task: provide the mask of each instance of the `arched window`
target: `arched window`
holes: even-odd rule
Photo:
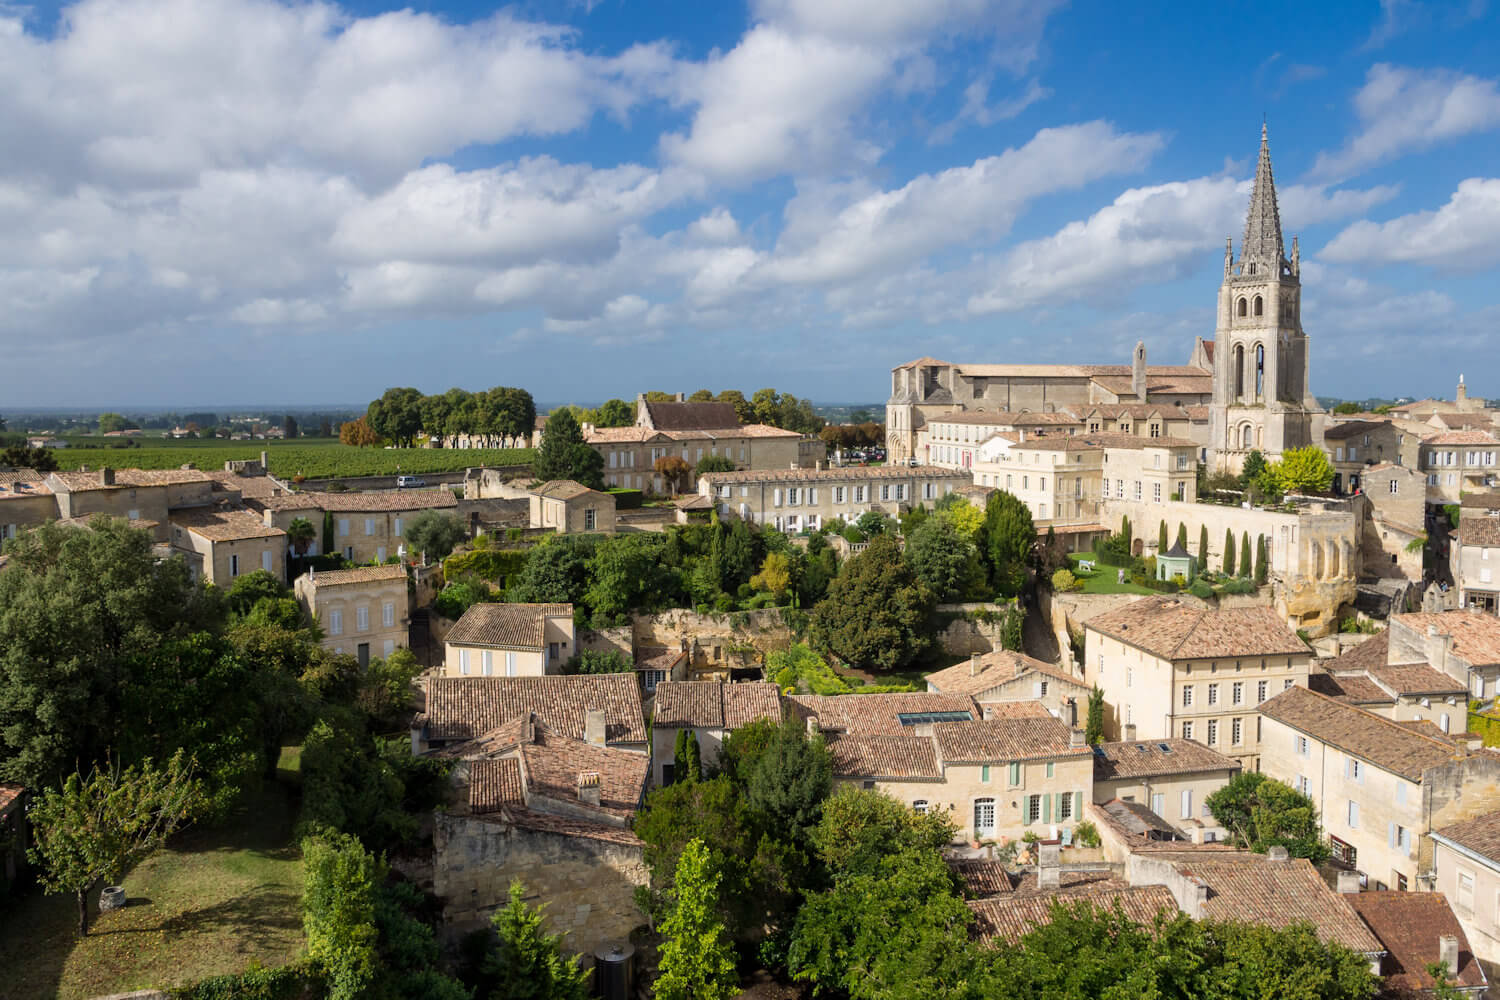
[[[1243,425],[1241,436],[1243,448],[1248,449],[1252,446],[1252,430],[1250,424]]]
[[[1243,317],[1247,316],[1247,300],[1242,297],[1238,301],[1238,316]]]
[[[1265,361],[1263,345],[1257,345],[1255,351],[1255,396],[1258,400],[1263,398],[1264,390]]]
[[[1243,399],[1244,393],[1244,349],[1242,345],[1236,345],[1234,352],[1234,380],[1232,397],[1237,400]]]
[[[1257,295],[1254,299],[1254,314],[1257,318],[1263,315],[1263,300],[1261,296]]]

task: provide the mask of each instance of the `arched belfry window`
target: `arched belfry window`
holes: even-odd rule
[[[1238,300],[1238,316],[1243,317],[1247,316],[1247,301],[1243,297]]]
[[[1234,349],[1234,373],[1233,398],[1240,401],[1243,397],[1245,391],[1244,370],[1244,349],[1242,345],[1237,345]]]
[[[1255,352],[1255,395],[1257,399],[1262,399],[1264,392],[1265,358],[1264,345],[1257,345]]]
[[[1263,306],[1263,300],[1261,296],[1257,295],[1254,300],[1254,315],[1258,317],[1262,316],[1264,311]]]
[[[1256,264],[1254,263],[1249,264],[1248,273],[1252,275],[1256,274]]]
[[[1250,425],[1247,424],[1243,426],[1241,436],[1243,449],[1249,449],[1252,445],[1252,430]]]

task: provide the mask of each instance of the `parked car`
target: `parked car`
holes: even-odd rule
[[[423,478],[416,476],[405,475],[397,477],[397,482],[396,484],[398,489],[425,487],[427,484]]]

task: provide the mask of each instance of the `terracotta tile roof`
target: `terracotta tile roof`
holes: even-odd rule
[[[544,483],[529,492],[532,494],[550,499],[567,500],[588,494],[598,494],[599,492],[573,480],[553,480]]]
[[[1500,866],[1500,810],[1492,812],[1435,830],[1432,835],[1448,840]]]
[[[740,485],[761,482],[799,482],[803,481],[832,482],[855,480],[902,480],[928,478],[942,478],[969,483],[973,477],[962,470],[926,465],[913,467],[901,466],[861,466],[809,469],[742,470],[733,472],[709,473],[703,477],[711,486],[728,485]]]
[[[1131,850],[1138,849],[1142,844],[1157,840],[1153,835],[1158,834],[1164,835],[1167,841],[1176,842],[1183,840],[1183,834],[1143,803],[1129,802],[1116,798],[1095,807],[1108,824],[1127,836],[1142,839],[1139,843],[1132,843]]]
[[[1372,667],[1383,666],[1388,662],[1389,652],[1389,630],[1382,630],[1350,648],[1337,657],[1323,663],[1324,668],[1331,673],[1353,671],[1364,672]]]
[[[671,650],[664,647],[637,647],[635,652],[634,666],[638,670],[660,670],[666,672],[669,676],[677,664],[689,657],[686,650]]]
[[[1101,450],[1110,448],[1140,450],[1149,447],[1172,448],[1198,448],[1196,443],[1185,438],[1165,437],[1151,438],[1130,433],[1114,432],[1095,432],[1062,437],[1050,436],[1034,437],[1012,447],[1027,450],[1059,450],[1078,451]]]
[[[170,523],[210,540],[227,541],[260,538],[286,538],[286,533],[282,529],[265,525],[260,517],[247,510],[190,509],[173,510],[169,515]]]
[[[1324,439],[1340,440],[1366,433],[1382,425],[1390,426],[1390,419],[1377,416],[1376,417],[1356,418],[1330,425],[1324,429]]]
[[[826,732],[844,732],[855,735],[902,735],[911,732],[911,727],[901,723],[901,716],[938,712],[968,712],[973,720],[981,717],[978,707],[969,696],[919,692],[897,693],[856,694],[833,696],[805,695],[791,695],[786,698],[786,710],[802,722],[812,715],[818,717],[820,728]]]
[[[1375,935],[1388,953],[1382,963],[1381,972],[1385,979],[1382,996],[1412,997],[1435,988],[1437,982],[1427,973],[1427,967],[1440,961],[1440,937],[1451,935],[1458,939],[1458,969],[1449,971],[1459,988],[1479,988],[1487,985],[1486,977],[1470,946],[1467,936],[1444,895],[1435,892],[1370,891],[1344,897]]]
[[[638,682],[633,672],[597,675],[557,675],[534,677],[437,677],[430,680],[425,717],[429,738],[438,741],[459,741],[473,739],[512,719],[526,718],[530,712],[561,735],[584,740],[587,711],[602,708],[606,714],[606,739],[612,743],[645,743],[647,735]]]
[[[1212,610],[1171,597],[1146,597],[1118,609],[1091,617],[1085,624],[1086,629],[1096,631],[1169,660],[1265,655],[1305,654],[1311,652],[1271,607],[1255,607]]]
[[[1012,893],[1014,887],[1013,876],[1001,862],[979,859],[953,858],[948,860],[949,866],[962,883],[967,896],[971,898],[984,898]]]
[[[716,681],[663,681],[656,686],[652,725],[666,727],[689,727],[733,730],[763,718],[780,723],[783,715],[777,685],[762,682],[726,684]]]
[[[529,797],[540,794],[552,799],[575,804],[581,809],[595,809],[618,818],[629,818],[639,807],[649,775],[651,762],[648,754],[630,750],[596,746],[580,740],[561,736],[539,723],[534,728],[534,741],[516,744],[524,766],[524,778],[530,808],[541,808]],[[579,801],[580,776],[589,776],[581,780],[598,780],[600,806],[585,805]]]
[[[548,618],[564,617],[571,619],[574,606],[567,604],[486,603],[472,605],[447,634],[445,641],[449,645],[505,647],[540,649],[545,647],[544,626]]]
[[[971,722],[940,722],[932,728],[943,763],[1010,761],[1045,758],[1088,756],[1093,751],[1086,745],[1072,747],[1069,727],[1061,721],[1050,718],[1022,718],[1018,719],[995,719]]]
[[[1128,887],[1113,883],[1104,885],[1095,884],[1083,889],[1057,893],[1023,895],[1003,895],[988,899],[970,900],[967,904],[975,915],[974,934],[982,942],[993,945],[1014,945],[1032,930],[1051,923],[1054,904],[1071,905],[1088,904],[1106,911],[1119,910],[1125,917],[1149,927],[1159,914],[1172,918],[1178,911],[1174,897],[1165,886]]]
[[[519,759],[514,757],[476,760],[469,763],[469,806],[475,814],[494,812],[506,805],[525,805],[525,789]]]
[[[228,470],[206,470],[204,474],[217,483],[220,487],[239,491],[242,497],[248,499],[265,499],[278,494],[282,490],[270,476],[242,476]]]
[[[644,410],[644,416],[651,427],[662,430],[688,430],[736,428],[741,424],[733,403],[709,402],[663,402],[643,401],[639,404]]]
[[[47,485],[45,475],[33,469],[21,468],[0,467],[0,499],[6,499],[18,496],[50,496],[54,491]]]
[[[1279,929],[1300,922],[1312,923],[1320,939],[1366,954],[1384,950],[1344,897],[1332,891],[1309,861],[1298,857],[1276,862],[1263,855],[1245,853],[1163,852],[1152,857],[1173,859],[1178,870],[1209,886],[1203,917],[1217,921],[1252,923]]]
[[[0,783],[0,816],[4,816],[13,806],[19,802],[25,790],[24,786],[16,783]]]
[[[736,441],[746,439],[769,438],[799,439],[803,436],[798,432],[761,424],[749,424],[730,428],[697,430],[656,430],[642,427],[592,428],[584,433],[584,441],[590,445],[642,443],[667,440],[680,443]]]
[[[1339,700],[1358,705],[1394,705],[1396,698],[1363,673],[1332,675],[1320,673],[1310,673],[1308,687],[1315,692]]]
[[[571,837],[595,840],[640,848],[642,841],[626,828],[527,809],[515,807],[503,809],[502,818],[517,827]]]
[[[1461,497],[1461,508],[1475,508],[1492,510],[1500,509],[1500,491],[1475,491],[1463,493]]]
[[[880,779],[913,779],[940,780],[942,776],[932,738],[913,735],[859,735],[832,734],[826,740],[832,758],[834,775],[843,777]]]
[[[1468,430],[1442,432],[1422,438],[1422,443],[1430,445],[1495,445],[1500,444],[1500,440],[1494,434],[1487,431]]]
[[[1384,717],[1295,685],[1260,705],[1261,714],[1347,753],[1413,781],[1421,781],[1424,770],[1449,760],[1455,755],[1455,744],[1416,733]]]
[[[934,689],[944,693],[977,695],[992,688],[1031,673],[1039,673],[1051,678],[1081,686],[1086,686],[1081,678],[1070,675],[1064,668],[1028,656],[1022,653],[999,650],[979,656],[978,661],[979,673],[974,673],[974,660],[967,660],[942,670],[926,675],[925,680]]]
[[[283,496],[269,497],[259,501],[263,506],[275,510],[306,510],[313,509],[331,512],[394,512],[456,507],[458,503],[450,489],[412,490],[377,492],[306,492]]]
[[[383,565],[370,567],[358,567],[353,569],[315,572],[309,575],[309,581],[319,588],[360,584],[382,581],[406,580],[406,569],[399,565]]]
[[[1471,412],[1465,413],[1443,412],[1436,413],[1435,417],[1450,429],[1456,429],[1472,427],[1479,427],[1488,428],[1494,426],[1496,411],[1492,410],[1488,410],[1481,412]]]
[[[1189,369],[1196,374],[1164,375],[1160,376],[1148,373],[1147,382],[1148,394],[1166,394],[1179,393],[1187,395],[1206,395],[1212,392],[1212,374],[1203,369]],[[1119,394],[1133,393],[1133,379],[1128,374],[1096,376],[1091,380],[1111,392]]]
[[[1376,681],[1400,695],[1408,696],[1429,695],[1465,695],[1467,690],[1464,684],[1425,663],[1413,664],[1383,665],[1370,668],[1369,674]]]
[[[1452,636],[1454,653],[1473,666],[1496,664],[1500,662],[1500,617],[1466,611],[1412,613],[1393,616],[1392,621],[1411,629],[1419,635],[1424,635],[1428,626],[1435,626],[1440,634],[1446,633]]]
[[[1487,547],[1500,547],[1500,517],[1482,514],[1477,516],[1461,516],[1459,526],[1459,540],[1461,545]]]
[[[1042,702],[1034,700],[1006,701],[989,701],[979,698],[983,719],[1048,719],[1055,718]]]
[[[1224,756],[1193,740],[1185,739],[1168,739],[1157,741],[1135,741],[1102,743],[1094,750],[1094,778],[1095,782],[1115,779],[1197,773],[1222,770],[1239,771],[1241,765],[1233,759]]]

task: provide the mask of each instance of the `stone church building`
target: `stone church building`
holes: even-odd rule
[[[1314,443],[1314,417],[1321,412],[1308,389],[1308,341],[1301,325],[1299,252],[1294,238],[1290,259],[1285,252],[1265,126],[1239,258],[1227,239],[1214,339],[1197,338],[1184,365],[1147,365],[1144,344],[1137,343],[1130,365],[953,364],[926,357],[894,368],[887,410],[888,461],[930,461],[927,426],[934,418],[955,412],[1072,413],[1081,425],[1084,412],[1097,405],[1142,404],[1184,408],[1202,428],[1199,456],[1215,467],[1237,472],[1250,451],[1258,449],[1271,461],[1286,450]]]

